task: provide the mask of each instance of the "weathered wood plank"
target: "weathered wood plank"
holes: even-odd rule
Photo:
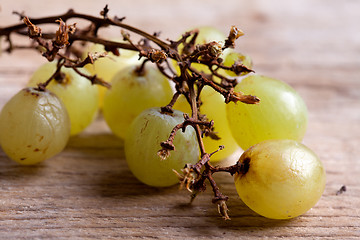
[[[228,195],[231,221],[223,221],[211,201],[212,192],[208,191],[198,197],[192,205],[188,205],[189,195],[186,191],[179,191],[176,186],[163,189],[147,187],[136,180],[128,169],[124,159],[123,142],[112,135],[100,116],[85,132],[71,139],[66,149],[59,155],[37,166],[23,167],[11,162],[0,150],[0,238],[9,239],[118,239],[141,238],[172,239],[275,239],[279,238],[300,239],[360,239],[360,166],[359,162],[360,128],[360,35],[358,29],[360,2],[348,0],[291,1],[193,1],[187,0],[178,2],[137,0],[126,3],[122,1],[108,1],[112,14],[126,16],[129,23],[139,26],[150,32],[161,30],[164,38],[178,36],[180,32],[194,26],[206,24],[213,25],[225,31],[234,23],[247,33],[239,42],[238,48],[251,55],[257,72],[284,80],[297,89],[307,103],[310,115],[308,130],[304,142],[318,154],[323,161],[327,171],[327,184],[324,194],[316,206],[302,216],[291,220],[281,221],[270,220],[259,216],[246,207],[237,196],[231,176],[220,174],[215,178],[223,192]],[[0,57],[0,108],[16,92],[23,87],[31,73],[45,60],[32,51],[20,51],[10,55],[3,53]],[[17,17],[10,14],[12,10],[24,11],[33,17],[62,13],[71,7],[79,11],[95,14],[103,7],[103,3],[65,0],[47,4],[47,11],[43,10],[44,0],[0,2],[0,26],[16,23]],[[343,184],[348,190],[339,196],[335,194]],[[227,161],[234,161],[235,157]]]

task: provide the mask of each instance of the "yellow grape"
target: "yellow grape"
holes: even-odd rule
[[[285,83],[281,81],[260,75],[250,75],[242,80],[235,88],[234,91],[254,95],[260,98],[259,104],[229,103],[226,108],[229,126],[234,138],[240,147],[245,150],[251,146],[264,140],[273,139],[291,139],[301,141],[306,131],[307,123],[307,109],[303,100],[295,90]]]
[[[318,202],[324,190],[326,181],[326,175],[323,165],[314,152],[304,145],[294,140],[268,140],[259,143],[250,148],[243,153],[239,160],[243,167],[234,177],[236,189],[243,202],[250,208],[259,214],[268,218],[277,219],[284,219],[296,217],[306,212]]]
[[[47,159],[57,154],[64,149],[68,141],[70,133],[70,121],[65,107],[59,98],[54,94],[49,91],[42,91],[32,88],[25,88],[19,92],[8,101],[3,108],[0,114],[0,142],[3,150],[9,158],[21,164],[28,165],[35,164]]]
[[[129,133],[126,138],[124,147],[126,160],[131,171],[137,179],[146,184],[151,186],[162,187],[170,186],[175,184],[179,181],[173,170],[180,172],[186,163],[194,164],[198,161],[199,155],[199,150],[195,132],[192,127],[187,127],[185,132],[178,131],[174,140],[175,150],[170,152],[170,156],[163,160],[157,153],[161,148],[160,143],[167,140],[173,128],[184,120],[182,112],[175,110],[173,114],[162,114],[160,108],[151,108],[144,111],[136,117],[130,126]]]
[[[151,63],[146,65],[143,71],[140,75],[137,71],[138,66],[136,65],[129,66],[118,72],[112,81],[112,87],[106,93],[104,98],[103,115],[108,125],[114,134],[123,139],[124,139],[129,126],[134,118],[144,110],[151,107],[159,107],[164,106],[170,102],[173,93],[168,79],[156,68]]]
[[[71,123],[71,135],[76,135],[85,129],[95,118],[98,112],[98,103],[99,95],[97,86],[91,84],[89,80],[79,75],[72,69],[63,67],[61,71],[66,75],[62,82],[54,80],[46,87],[58,96],[62,100],[65,105],[69,115]],[[56,62],[46,63],[36,70],[29,82],[27,86],[35,87],[39,83],[45,82],[56,70]],[[88,74],[85,69],[79,69]]]
[[[84,67],[92,74],[95,74],[106,82],[110,83],[117,72],[128,66],[140,63],[139,58],[138,52],[124,49],[120,49],[120,56],[116,56],[111,52],[107,52],[107,56],[99,59],[94,62],[94,64],[88,64]],[[94,44],[89,47],[85,52],[87,54],[82,57],[85,58],[88,53],[96,53],[94,52],[101,53],[106,52],[103,45],[98,44]],[[103,100],[106,90],[106,88],[102,86],[98,86],[99,88],[99,107],[101,108],[103,105]],[[113,39],[112,41],[123,42],[116,39]]]
[[[226,146],[224,149],[212,155],[211,160],[213,162],[221,160],[229,156],[239,148],[236,142],[232,136],[231,132],[228,125],[226,114],[226,106],[224,98],[220,93],[214,91],[211,87],[205,86],[201,93],[201,97],[202,105],[200,106],[200,110],[201,114],[206,114],[209,121],[212,120],[214,121],[214,131],[220,139],[216,140],[205,136],[203,139],[206,151],[212,152],[218,149],[220,145]],[[173,108],[187,113],[191,116],[191,110],[190,106],[185,97],[181,95],[176,103]]]

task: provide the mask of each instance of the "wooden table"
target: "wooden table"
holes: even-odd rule
[[[161,30],[163,38],[176,38],[181,32],[198,25],[212,25],[226,32],[231,25],[236,25],[247,34],[238,41],[238,49],[252,56],[256,72],[280,79],[292,85],[306,101],[309,111],[309,124],[304,143],[317,153],[326,167],[327,182],[324,194],[316,206],[300,217],[285,221],[270,220],[259,216],[250,210],[239,200],[231,176],[224,174],[215,177],[223,193],[228,195],[231,221],[224,221],[219,215],[215,206],[211,202],[212,194],[210,190],[199,196],[192,205],[188,205],[189,195],[186,191],[179,191],[177,186],[163,189],[147,187],[136,180],[128,169],[124,159],[123,142],[112,135],[103,120],[99,118],[83,133],[71,139],[65,151],[40,165],[28,167],[19,166],[11,161],[0,150],[0,239],[116,239],[120,238],[205,239],[217,238],[232,239],[267,239],[278,238],[301,239],[360,239],[360,69],[360,2],[348,0],[288,1],[245,0],[223,1],[156,1],[136,0],[124,2],[109,0],[110,15],[127,16],[126,22],[152,32]],[[96,15],[106,4],[99,1],[52,1],[38,0],[30,1],[0,1],[0,26],[18,23],[18,17],[10,13],[14,10],[23,11],[31,17],[63,13],[70,8]],[[33,51],[17,51],[10,55],[3,53],[0,58],[0,107],[27,82],[31,73],[46,60]],[[336,196],[336,192],[345,184],[347,192]],[[106,34],[118,34],[110,31]],[[7,46],[2,41],[2,48]]]

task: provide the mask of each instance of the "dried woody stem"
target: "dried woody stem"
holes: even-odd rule
[[[243,35],[241,31],[233,26],[223,46],[216,42],[199,45],[194,44],[198,35],[197,29],[186,33],[178,40],[166,42],[160,39],[157,34],[150,34],[132,26],[123,23],[124,18],[110,18],[108,14],[109,10],[107,6],[101,11],[99,18],[70,10],[62,15],[30,19],[24,15],[17,13],[24,22],[0,29],[0,36],[5,36],[9,45],[8,52],[18,48],[42,48],[44,57],[49,61],[58,60],[57,71],[44,83],[39,85],[39,89],[45,89],[52,79],[61,80],[61,67],[73,68],[79,74],[89,79],[92,83],[110,87],[108,83],[95,76],[89,76],[83,73],[79,69],[87,64],[91,64],[99,58],[106,57],[106,53],[96,54],[90,54],[83,60],[78,59],[79,54],[73,46],[75,42],[89,42],[103,45],[106,51],[110,51],[116,55],[120,54],[119,49],[133,50],[139,52],[139,58],[143,57],[148,61],[155,63],[160,71],[175,84],[176,91],[170,103],[162,108],[163,114],[171,114],[173,106],[180,95],[184,95],[191,106],[192,112],[191,117],[184,113],[184,121],[173,128],[167,140],[161,143],[161,148],[157,154],[162,158],[166,158],[175,148],[173,141],[176,134],[179,130],[185,131],[188,126],[193,127],[196,133],[201,155],[200,161],[193,165],[186,165],[180,174],[176,172],[181,182],[181,186],[192,192],[192,200],[201,192],[206,190],[206,180],[210,183],[214,193],[213,203],[218,205],[219,212],[225,219],[229,219],[226,203],[228,197],[221,193],[213,177],[214,173],[222,171],[232,174],[245,168],[236,164],[225,168],[213,167],[209,162],[212,155],[223,148],[223,146],[210,154],[206,152],[202,138],[205,133],[211,133],[214,122],[208,120],[199,111],[200,100],[199,96],[204,86],[209,86],[215,91],[224,96],[226,103],[239,101],[248,104],[255,104],[260,101],[257,97],[234,91],[236,81],[220,74],[217,70],[222,69],[232,71],[238,75],[253,71],[239,63],[235,63],[231,66],[224,66],[220,57],[223,50],[230,47],[234,47],[236,39]],[[109,26],[120,27],[122,36],[127,43],[115,42],[103,39],[98,36],[98,29]],[[11,38],[11,34],[26,35],[38,44],[25,47],[18,47],[14,45]],[[69,25],[65,22],[73,18],[79,18],[90,22],[90,27],[86,29],[76,29],[76,24]],[[54,33],[45,33],[37,26],[43,24],[59,24],[59,29]],[[207,66],[212,74],[207,74],[198,71],[192,67],[192,63],[199,63]],[[176,60],[180,68],[180,74],[176,74],[169,63],[169,59]],[[136,43],[132,41],[128,32],[137,34],[143,38],[140,42]],[[183,46],[182,53],[178,49],[179,45]],[[220,83],[214,80],[216,78],[221,79]]]

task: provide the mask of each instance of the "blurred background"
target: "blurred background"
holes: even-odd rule
[[[360,46],[360,32],[357,24],[360,20],[360,3],[355,0],[339,0],[317,1],[305,0],[295,1],[275,0],[271,1],[261,0],[246,1],[242,0],[206,1],[202,0],[198,1],[187,0],[179,1],[149,1],[143,0],[121,1],[88,1],[82,0],[74,1],[68,0],[54,1],[35,0],[31,1],[13,1],[3,0],[0,4],[0,25],[2,26],[19,22],[18,16],[12,14],[12,11],[22,12],[31,17],[37,17],[65,13],[70,7],[80,12],[97,15],[107,3],[110,10],[109,14],[127,18],[125,23],[132,24],[150,32],[161,31],[163,38],[176,38],[183,32],[196,26],[209,25],[214,26],[225,32],[234,24],[245,32],[245,36],[238,41],[238,48],[251,55],[255,62],[256,68],[266,72],[270,71],[281,76],[280,72],[284,65],[295,68],[300,66],[318,67],[326,59],[329,68],[350,67],[356,64],[360,66],[359,52]],[[112,36],[117,32],[110,32]],[[274,63],[277,67],[273,68]]]

